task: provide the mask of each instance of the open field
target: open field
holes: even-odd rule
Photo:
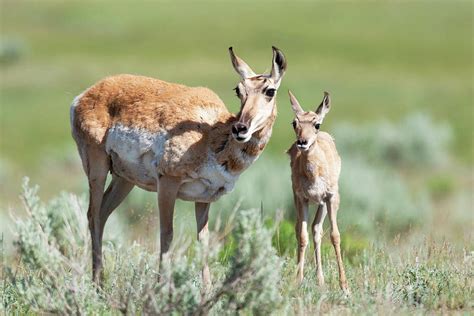
[[[288,60],[288,70],[278,94],[278,117],[268,147],[258,161],[241,176],[234,191],[213,204],[210,217],[215,233],[215,249],[210,259],[214,285],[208,297],[211,314],[233,313],[241,306],[243,314],[263,313],[284,314],[380,314],[473,313],[474,190],[473,23],[473,3],[468,1],[358,2],[285,2],[263,1],[228,5],[221,2],[147,2],[132,4],[119,1],[40,1],[0,1],[0,232],[2,313],[104,313],[166,312],[179,307],[178,313],[190,313],[201,309],[199,269],[202,250],[191,242],[196,234],[192,203],[178,202],[175,213],[176,239],[172,264],[159,271],[168,278],[162,283],[154,282],[158,273],[156,253],[156,195],[135,189],[107,223],[105,252],[106,280],[104,291],[97,293],[90,281],[90,252],[86,218],[87,184],[69,129],[69,106],[73,98],[102,77],[120,73],[140,74],[194,86],[207,86],[216,92],[233,112],[237,112],[239,103],[232,90],[238,81],[226,50],[230,46],[257,71],[270,70],[272,44],[282,49]],[[308,267],[303,285],[295,285],[295,248],[293,199],[291,190],[289,160],[284,153],[295,138],[290,123],[293,119],[286,91],[291,88],[307,110],[317,105],[325,89],[332,93],[333,107],[321,128],[333,134],[342,159],[340,223],[343,253],[352,295],[346,298],[338,289],[334,254],[325,229],[323,255],[326,288],[317,287],[310,249],[307,256]],[[31,178],[19,200],[23,176]],[[39,199],[32,186],[39,184]]]
[[[472,163],[472,4],[468,2],[437,2],[429,5],[425,2],[403,3],[317,3],[301,2],[292,4],[264,2],[228,7],[223,3],[204,4],[148,2],[133,6],[118,2],[43,2],[2,1],[2,45],[17,51],[17,58],[3,59],[1,71],[1,139],[2,169],[12,168],[11,187],[18,188],[22,176],[28,175],[51,194],[63,188],[78,189],[55,176],[53,182],[40,172],[47,157],[74,150],[69,133],[69,105],[74,97],[96,81],[108,75],[120,73],[142,74],[184,84],[206,86],[216,91],[232,110],[237,111],[238,103],[232,91],[238,79],[230,64],[227,49],[230,45],[256,69],[263,71],[270,68],[271,45],[276,45],[286,53],[290,65],[279,95],[279,115],[268,151],[280,157],[293,139],[287,128],[292,118],[285,90],[291,87],[306,107],[312,107],[319,101],[324,90],[331,91],[335,107],[325,126],[329,129],[336,122],[347,120],[361,124],[376,119],[394,120],[409,112],[431,113],[435,118],[448,121],[454,129],[454,153],[463,162]],[[15,190],[7,190],[6,197],[16,196]]]

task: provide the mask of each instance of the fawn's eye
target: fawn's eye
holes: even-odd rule
[[[317,123],[314,125],[317,130],[321,129],[320,128],[320,123]]]
[[[236,94],[236,96],[240,98],[240,90],[238,86],[235,88],[234,89],[234,90]]]
[[[265,95],[269,97],[273,97],[275,95],[276,89],[274,89],[270,88],[272,89],[268,89],[265,91]]]
[[[295,129],[297,124],[296,121],[293,121],[292,124],[293,128]]]

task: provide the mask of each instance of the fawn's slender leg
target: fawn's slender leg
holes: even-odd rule
[[[195,202],[195,212],[197,227],[197,238],[199,242],[203,243],[205,253],[204,260],[204,265],[202,271],[202,279],[204,292],[207,292],[209,290],[211,283],[210,273],[208,265],[208,260],[207,256],[209,244],[208,216],[210,207],[210,203]]]
[[[326,208],[324,204],[318,204],[314,220],[312,226],[314,249],[315,260],[317,276],[318,283],[320,286],[324,285],[324,278],[322,268],[321,251],[321,247],[323,232],[323,224],[327,213]]]
[[[100,210],[103,197],[105,184],[109,167],[109,159],[104,150],[94,146],[88,146],[84,151],[83,162],[84,168],[87,174],[89,185],[89,201],[88,216],[89,228],[91,236],[92,246],[92,264],[93,280],[96,284],[100,284],[102,272],[102,245],[103,227],[101,224]]]
[[[298,282],[302,282],[303,278],[303,274],[305,257],[305,252],[308,242],[307,222],[308,218],[308,200],[295,197],[296,206],[297,212],[297,221],[295,229],[298,243],[298,252],[297,261],[298,265],[297,278]]]
[[[340,235],[337,223],[337,213],[339,205],[339,195],[335,194],[327,200],[326,204],[327,206],[331,229],[331,241],[335,250],[337,261],[339,273],[339,283],[342,290],[348,291],[347,281],[346,278],[342,258],[340,246]]]
[[[120,177],[113,175],[112,180],[104,194],[102,201],[100,213],[101,227],[102,231],[104,229],[106,222],[111,213],[117,208],[129,193],[133,189],[134,185],[128,181]]]
[[[161,176],[159,180],[158,187],[158,201],[160,217],[160,260],[162,259],[164,254],[169,250],[173,237],[173,221],[174,207],[178,192],[181,182],[179,178],[168,176]]]

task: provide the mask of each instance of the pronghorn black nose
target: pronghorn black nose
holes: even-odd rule
[[[306,146],[308,142],[307,140],[303,139],[298,139],[297,141],[297,145],[300,146]]]
[[[232,131],[235,135],[239,135],[241,133],[245,134],[248,130],[248,126],[245,124],[240,122],[236,122],[232,127]]]

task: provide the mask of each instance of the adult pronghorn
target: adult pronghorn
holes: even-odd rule
[[[320,131],[320,127],[331,106],[330,95],[325,91],[323,99],[315,112],[309,111],[305,113],[294,95],[289,91],[291,105],[296,117],[292,123],[296,134],[296,141],[288,151],[291,158],[292,184],[297,215],[297,222],[295,227],[298,244],[298,280],[302,282],[305,257],[305,250],[308,243],[307,223],[308,219],[308,202],[316,203],[316,214],[312,226],[316,266],[318,283],[323,286],[324,282],[321,259],[321,243],[323,231],[323,224],[326,214],[329,214],[331,230],[331,241],[335,250],[338,265],[340,286],[344,291],[348,292],[347,282],[343,265],[340,247],[340,235],[337,223],[337,213],[340,200],[338,186],[338,182],[341,169],[341,160],[339,156],[333,139],[328,133]]]
[[[231,46],[229,50],[233,66],[242,79],[235,89],[242,107],[237,115],[231,114],[217,95],[209,89],[200,87],[190,87],[141,76],[121,75],[105,78],[75,98],[70,110],[72,130],[89,184],[90,197],[88,215],[92,244],[92,268],[94,281],[99,282],[102,268],[102,241],[103,231],[107,218],[123,200],[135,185],[149,191],[157,192],[160,217],[160,257],[168,251],[173,235],[173,215],[176,198],[195,202],[198,240],[206,242],[208,237],[208,215],[210,203],[232,190],[240,174],[256,160],[269,140],[276,115],[276,92],[286,69],[286,62],[283,53],[274,46],[271,74],[257,75],[245,62],[234,54]],[[203,269],[203,283],[207,286],[210,282],[209,270],[206,263]],[[112,175],[112,180],[104,194],[106,178],[109,171]]]

